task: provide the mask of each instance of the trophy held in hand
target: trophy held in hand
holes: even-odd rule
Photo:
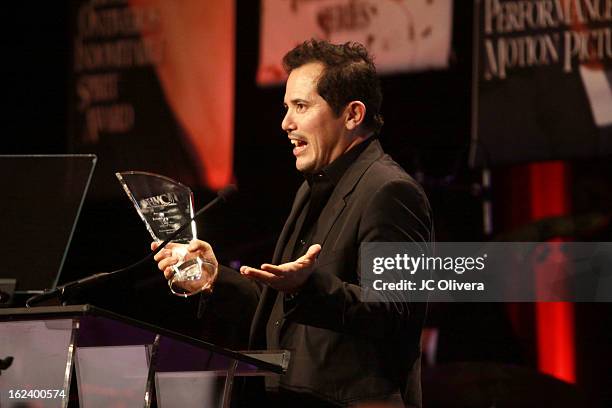
[[[182,226],[190,221],[194,215],[193,194],[190,188],[170,178],[152,173],[133,171],[115,173],[124,190],[132,202],[143,222],[154,240],[159,243],[167,239]],[[171,292],[178,296],[187,297],[202,291],[210,291],[217,274],[217,266],[211,262],[198,256],[188,258],[187,245],[172,245],[172,255],[180,260],[172,267],[174,274],[168,281]],[[191,225],[178,235],[172,239],[172,243],[187,244],[197,238],[195,221],[191,221]]]

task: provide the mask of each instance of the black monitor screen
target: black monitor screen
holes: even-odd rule
[[[0,278],[17,278],[16,291],[34,291],[55,287],[61,270],[96,161],[95,155],[32,155],[30,156],[0,156],[0,192],[1,196],[0,245]]]

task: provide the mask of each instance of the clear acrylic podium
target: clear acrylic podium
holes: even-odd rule
[[[0,309],[0,357],[2,364],[0,375],[0,407],[36,406],[51,407],[68,407],[70,388],[74,368],[78,393],[78,406],[83,408],[120,406],[125,407],[150,407],[154,400],[157,407],[229,407],[233,382],[235,376],[261,376],[284,373],[288,364],[289,351],[256,351],[236,352],[88,305],[73,306]]]

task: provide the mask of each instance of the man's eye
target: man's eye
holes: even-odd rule
[[[296,110],[297,112],[301,112],[305,110],[306,108],[307,107],[303,104],[299,103],[296,106]]]

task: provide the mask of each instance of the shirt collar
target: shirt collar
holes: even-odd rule
[[[328,181],[336,185],[337,185],[343,175],[350,166],[369,145],[376,137],[372,136],[357,145],[337,158],[331,163],[324,167],[320,172],[304,175],[310,187],[315,183],[321,181]]]

